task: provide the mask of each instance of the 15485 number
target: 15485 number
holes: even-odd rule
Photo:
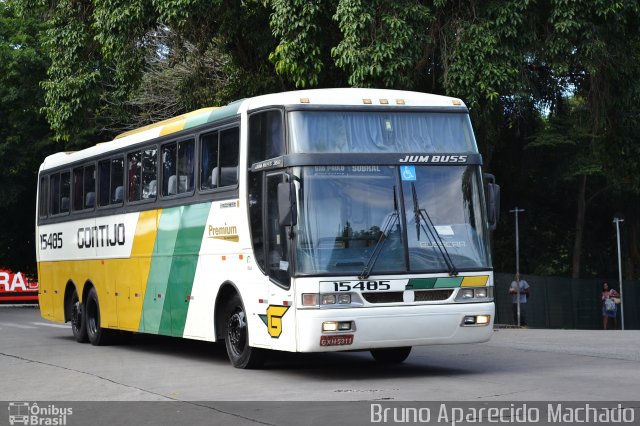
[[[42,250],[51,249],[60,249],[63,247],[63,243],[62,232],[56,232],[58,233],[40,234],[40,242]]]
[[[390,281],[386,280],[381,280],[379,281],[360,281],[356,282],[346,281],[334,281],[334,291],[338,292],[343,291],[359,290],[364,291],[369,291],[388,290],[391,288]]]

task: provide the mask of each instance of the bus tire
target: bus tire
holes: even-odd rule
[[[374,359],[378,362],[384,364],[396,364],[401,363],[406,360],[410,353],[412,348],[410,347],[397,347],[399,348],[376,349],[370,351]]]
[[[95,346],[101,346],[109,344],[109,342],[111,335],[111,331],[100,326],[100,309],[96,290],[93,286],[89,291],[85,305],[84,313],[85,319],[85,324],[89,342]]]
[[[234,294],[229,301],[225,317],[225,344],[228,357],[233,366],[237,368],[246,369],[259,368],[264,363],[264,352],[260,349],[249,346],[249,333],[246,313],[240,295]]]
[[[84,307],[79,298],[77,291],[74,288],[70,301],[69,311],[70,313],[70,319],[73,335],[76,341],[80,343],[86,343],[89,341],[86,324],[83,312]]]

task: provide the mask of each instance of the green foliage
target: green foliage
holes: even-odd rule
[[[543,126],[528,148],[541,148],[553,152],[557,155],[556,170],[561,171],[557,178],[571,180],[584,175],[590,176],[602,174],[603,170],[602,166],[601,145],[597,135],[591,132],[590,118],[587,104],[584,99],[577,97],[572,97],[562,107],[557,109],[555,114],[543,120]]]
[[[594,275],[607,268],[607,252],[599,249],[610,231],[611,209],[631,212],[640,195],[640,104],[640,3],[636,0],[495,0],[462,2],[454,0],[288,0],[54,0],[10,0],[0,3],[2,10],[0,58],[2,62],[0,153],[4,178],[16,179],[16,184],[0,196],[15,202],[27,193],[23,182],[33,182],[34,169],[50,145],[43,119],[45,115],[59,149],[78,148],[112,137],[114,133],[211,104],[223,104],[238,98],[293,88],[339,86],[382,87],[419,90],[459,97],[469,106],[485,167],[503,183],[503,206],[523,205],[536,220],[523,223],[531,241],[523,246],[524,266],[543,273],[568,274],[575,234],[578,184],[585,183],[585,258],[590,261],[584,272]],[[503,231],[495,232],[496,263],[500,269],[512,267],[510,217],[503,212]],[[640,230],[640,220],[627,213],[627,222]],[[640,248],[632,261],[640,271]]]
[[[42,30],[42,25],[38,20],[17,18],[13,8],[0,1],[0,183],[0,200],[0,216],[4,222],[0,229],[0,266],[33,272],[35,265],[33,261],[34,249],[33,242],[33,214],[35,203],[36,176],[42,153],[51,152],[51,147],[47,123],[40,110],[44,103],[42,90],[39,83],[45,77],[48,64],[37,39],[38,32]]]
[[[137,87],[141,75],[144,62],[144,49],[138,48],[144,45],[146,32],[155,25],[155,17],[152,7],[151,2],[143,0],[132,1],[108,0],[94,2],[94,9],[92,15],[92,28],[94,41],[100,49],[101,54],[99,60],[105,64],[104,68],[111,64],[113,68],[110,72],[113,83],[109,96],[116,105],[126,100],[129,93]]]
[[[445,64],[444,84],[446,88],[462,97],[474,108],[487,103],[496,103],[500,96],[520,94],[523,84],[522,78],[523,63],[530,57],[526,49],[522,49],[532,35],[529,31],[531,8],[531,1],[498,1],[483,3],[482,8],[472,3],[469,6],[469,10],[459,11],[452,21],[446,24],[443,30],[447,48],[442,58]],[[451,13],[451,5],[441,2],[447,6],[437,12],[447,14]]]
[[[275,36],[281,39],[280,43],[271,54],[269,58],[275,65],[275,71],[279,74],[289,76],[293,79],[296,87],[304,88],[308,86],[314,86],[318,84],[319,76],[323,69],[323,64],[321,60],[322,32],[319,24],[323,1],[319,0],[310,1],[306,0],[272,0],[270,4],[274,11],[269,22]]]
[[[367,1],[361,0],[341,0],[338,5],[334,18],[338,23],[343,36],[340,42],[332,51],[336,66],[347,71],[349,75],[348,81],[351,86],[366,87],[413,88],[415,80],[414,70],[421,57],[427,34],[424,29],[430,22],[429,9],[421,2],[413,0],[402,0],[391,2],[380,0]]]
[[[165,76],[174,75],[176,80],[163,79],[164,84],[172,85],[170,92],[178,95],[177,103],[181,107],[170,112],[181,112],[207,105],[209,101],[227,102],[236,98],[265,92],[281,85],[269,67],[268,56],[275,45],[268,26],[268,10],[259,0],[248,0],[243,2],[184,0],[159,1],[149,0],[104,0],[99,2],[87,0],[60,0],[49,4],[35,0],[13,0],[25,17],[40,17],[48,23],[41,34],[44,48],[50,60],[47,79],[41,83],[45,91],[45,112],[56,139],[80,147],[88,145],[86,136],[101,133],[100,139],[108,138],[131,122],[141,124],[137,116],[159,116],[139,109],[141,83],[150,81],[144,74],[158,72],[157,62],[164,62]],[[205,69],[212,61],[194,60],[212,53],[212,45],[224,60],[216,61],[216,65],[224,62],[224,67],[211,70]],[[188,63],[195,68],[186,76],[183,67],[176,74],[168,69]],[[216,80],[225,84],[211,84],[205,75],[209,72],[217,76]],[[157,35],[164,32],[169,35],[159,45]],[[208,89],[202,91],[203,82]]]

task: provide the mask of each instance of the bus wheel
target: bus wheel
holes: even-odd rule
[[[92,287],[89,292],[87,298],[84,311],[85,321],[85,325],[89,341],[92,345],[99,346],[108,344],[108,341],[110,337],[110,330],[105,329],[100,326],[100,310],[96,290]]]
[[[412,348],[410,347],[398,347],[400,348],[377,349],[371,351],[372,356],[377,362],[385,364],[397,364],[402,362],[406,360],[410,353]]]
[[[247,318],[240,296],[236,294],[229,300],[227,314],[225,317],[226,322],[225,344],[229,359],[234,367],[245,369],[258,368],[263,364],[264,358],[264,353],[260,349],[249,346],[249,336]]]
[[[74,290],[72,294],[70,303],[71,323],[72,330],[74,337],[76,341],[81,343],[85,343],[89,341],[88,336],[86,324],[83,314],[83,306],[80,301],[76,290]]]

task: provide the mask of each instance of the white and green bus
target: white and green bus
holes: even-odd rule
[[[36,219],[37,255],[42,317],[57,322],[70,322],[76,341],[103,345],[115,334],[127,331],[224,342],[232,364],[240,369],[260,366],[266,350],[305,352],[368,350],[380,362],[402,362],[416,345],[484,342],[491,337],[494,313],[490,231],[497,221],[499,187],[483,172],[467,109],[459,99],[413,92],[371,89],[318,89],[265,95],[235,102],[220,108],[203,109],[120,135],[116,139],[76,152],[57,153],[46,158],[40,167]]]

